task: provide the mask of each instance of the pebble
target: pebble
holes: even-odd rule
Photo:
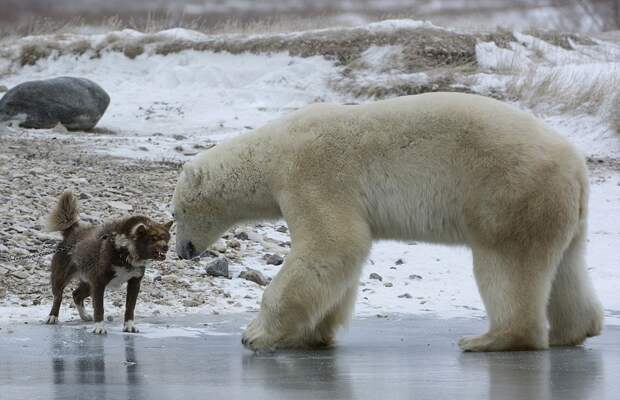
[[[404,298],[411,299],[413,296],[410,294],[408,293],[404,293],[400,295],[399,294],[398,298]]]
[[[268,265],[280,265],[284,262],[284,258],[282,256],[275,254],[268,254],[264,256],[264,257]]]
[[[400,265],[404,264],[404,261],[402,259],[398,259],[397,261],[396,259],[395,265]]]
[[[133,206],[130,205],[122,202],[120,201],[108,201],[107,203],[110,207],[124,211],[129,211],[133,210]]]
[[[205,268],[206,273],[211,276],[220,277],[224,277],[229,278],[229,263],[226,257],[220,257],[208,263]]]
[[[160,278],[161,281],[167,283],[176,282],[178,281],[178,277],[174,274],[169,274],[171,275],[167,275]]]
[[[242,231],[237,233],[236,232],[235,237],[236,239],[246,241],[249,239],[248,234],[245,232]]]
[[[213,250],[214,250],[220,253],[225,253],[227,249],[227,247],[226,243],[222,240],[221,239],[217,241],[211,246]]]
[[[28,278],[29,274],[23,271],[19,270],[11,273],[11,275],[19,279],[24,279]]]
[[[409,279],[416,280],[421,280],[423,279],[422,276],[415,274],[411,274],[413,275],[409,275]]]
[[[249,268],[247,268],[246,271],[242,271],[239,276],[239,278],[245,279],[256,283],[261,286],[266,286],[269,282],[269,281],[260,271]]]
[[[384,285],[386,287],[393,287],[393,284],[390,282],[385,282]]]
[[[182,302],[185,307],[196,307],[202,304],[198,299],[187,299]]]
[[[106,318],[107,321],[109,322],[113,322],[114,319],[112,315],[108,315]]]
[[[227,246],[231,248],[237,249],[240,248],[240,243],[238,240],[234,239],[231,239],[227,241]]]
[[[288,231],[288,230],[287,226],[281,225],[277,227],[276,230],[277,231],[281,233],[287,233]]]
[[[382,276],[377,273],[374,273],[374,272],[369,275],[369,279],[373,279],[381,281],[383,280]]]

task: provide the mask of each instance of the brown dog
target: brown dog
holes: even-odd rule
[[[107,287],[118,287],[127,281],[127,293],[123,332],[139,332],[134,325],[134,310],[145,268],[150,260],[164,260],[167,252],[172,222],[165,224],[159,224],[144,216],[133,216],[103,224],[96,227],[79,225],[78,199],[70,192],[64,192],[60,197],[57,205],[49,216],[48,227],[49,231],[62,231],[63,241],[59,244],[51,264],[51,283],[54,300],[47,324],[57,323],[64,288],[74,278],[80,281],[78,288],[73,291],[73,298],[81,318],[85,321],[92,320],[91,316],[85,313],[83,300],[91,295],[94,310],[95,334],[106,334],[103,322],[104,312],[104,292]]]

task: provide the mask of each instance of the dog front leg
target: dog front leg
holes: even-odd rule
[[[140,331],[134,326],[134,312],[136,303],[140,288],[142,277],[136,277],[129,280],[127,284],[126,306],[125,311],[124,326],[123,331],[125,332],[136,333]]]
[[[92,288],[91,297],[93,305],[94,313],[95,327],[92,333],[99,334],[108,334],[104,326],[104,299],[105,285],[98,283],[93,283]]]

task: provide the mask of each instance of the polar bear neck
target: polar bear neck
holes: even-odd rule
[[[271,187],[270,175],[271,165],[268,144],[253,135],[245,135],[243,140],[233,140],[219,145],[207,151],[197,158],[194,168],[198,171],[202,191],[203,203],[206,204],[221,216],[226,218],[230,224],[251,220],[271,219],[282,217]]]

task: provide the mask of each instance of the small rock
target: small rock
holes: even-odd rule
[[[160,275],[158,275],[153,278],[153,282],[157,282],[162,280],[162,276]]]
[[[286,233],[288,232],[288,228],[285,226],[283,225],[281,225],[277,227],[276,230],[277,231],[281,233]]]
[[[242,231],[237,233],[236,232],[235,237],[236,239],[246,241],[249,239],[248,234],[245,232]]]
[[[256,283],[261,286],[266,286],[269,282],[269,281],[260,271],[249,268],[246,269],[248,270],[240,272],[239,278],[245,279]]]
[[[240,243],[239,241],[235,239],[232,239],[227,241],[227,246],[231,248],[237,249],[240,248]]]
[[[227,249],[227,247],[226,243],[222,240],[219,240],[216,242],[211,246],[213,250],[214,250],[220,253],[225,253]]]
[[[174,274],[169,274],[171,275],[166,275],[160,278],[161,281],[167,283],[174,282],[178,281],[178,277]]]
[[[224,277],[229,278],[229,264],[227,258],[223,257],[220,257],[208,263],[205,268],[206,273],[211,276],[220,277]]]
[[[87,200],[93,197],[90,194],[83,192],[79,194],[79,199],[82,200]]]
[[[412,295],[408,293],[406,293],[399,295],[398,298],[404,298],[411,299],[413,296]]]
[[[124,211],[131,211],[133,208],[134,207],[130,205],[122,202],[120,201],[108,201],[107,203],[110,207]]]
[[[395,265],[400,265],[404,264],[404,261],[402,259],[398,259],[397,261],[396,259]]]
[[[282,256],[275,254],[268,254],[263,258],[265,259],[267,264],[272,265],[280,265],[284,262],[284,258]]]
[[[202,304],[199,300],[195,299],[187,299],[182,301],[184,307],[196,307]]]
[[[373,279],[381,281],[383,280],[382,276],[381,276],[378,274],[373,272],[369,275],[369,279]]]
[[[386,287],[391,287],[394,285],[390,282],[385,282],[384,285]]]
[[[112,304],[116,307],[120,307],[124,304],[119,300],[114,300]]]
[[[112,315],[108,315],[106,318],[107,321],[109,322],[113,322],[114,319]]]
[[[39,305],[41,304],[41,300],[38,298],[37,298],[33,300],[33,305]]]
[[[185,136],[180,134],[175,134],[171,136],[173,137],[172,138],[178,141],[189,139]]]
[[[415,280],[419,280],[423,279],[422,276],[415,274],[411,274],[413,275],[409,275],[409,279]]]
[[[11,272],[11,275],[19,279],[24,279],[28,278],[29,274],[23,271],[19,270],[17,271]]]

